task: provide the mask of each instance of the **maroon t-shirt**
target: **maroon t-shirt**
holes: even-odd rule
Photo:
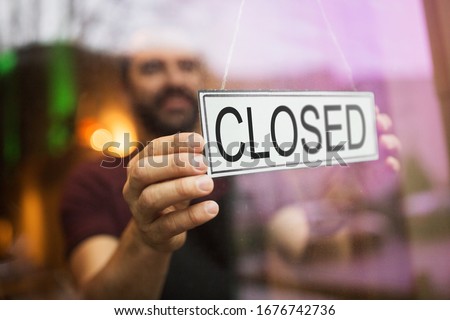
[[[233,285],[233,268],[230,235],[230,213],[228,207],[227,195],[229,190],[229,182],[225,179],[216,179],[213,193],[206,198],[213,199],[219,203],[220,213],[216,218],[202,226],[189,231],[186,244],[174,254],[162,298],[181,299],[227,299],[232,297]],[[62,222],[68,255],[79,244],[84,240],[95,235],[109,235],[119,238],[132,216],[127,204],[122,195],[122,190],[126,180],[126,164],[124,159],[117,159],[108,162],[104,161],[101,167],[102,159],[80,164],[68,178],[63,195],[61,204]],[[196,202],[204,200],[199,198]]]

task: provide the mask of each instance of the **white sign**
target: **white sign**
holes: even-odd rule
[[[199,97],[203,136],[206,140],[205,154],[208,162],[208,174],[217,177],[285,169],[338,165],[344,165],[348,163],[374,160],[378,159],[378,154],[375,107],[373,94],[368,92],[298,92],[276,91],[199,91]]]

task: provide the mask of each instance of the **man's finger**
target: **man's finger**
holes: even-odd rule
[[[398,159],[394,157],[390,156],[388,156],[385,161],[386,164],[388,168],[390,168],[393,172],[398,173],[400,170],[400,163]]]
[[[197,133],[191,132],[186,132],[182,133],[178,133],[174,135],[166,136],[155,139],[148,143],[144,149],[138,154],[130,160],[129,166],[132,166],[137,161],[146,157],[153,156],[172,154],[177,153],[201,153],[203,149],[205,143],[203,137]]]
[[[206,175],[181,178],[151,185],[144,189],[140,195],[137,204],[139,212],[140,212],[144,215],[139,218],[145,223],[150,223],[159,217],[159,212],[166,208],[182,201],[189,200],[205,196],[211,193],[214,187],[214,184],[212,178]]]
[[[379,137],[379,144],[383,151],[385,151],[389,153],[390,154],[396,154],[400,152],[401,148],[401,143],[397,136],[392,134],[384,134]]]
[[[162,243],[184,232],[206,223],[215,217],[219,211],[219,207],[217,203],[213,201],[206,201],[191,206],[185,209],[166,214],[160,217],[152,224],[147,233],[147,235],[154,244]]]
[[[202,154],[184,153],[177,153],[175,154],[163,155],[148,157],[141,159],[128,169],[128,184],[133,192],[139,192],[146,187],[151,184],[176,178],[204,174],[207,170],[206,162]]]
[[[384,133],[389,131],[392,127],[392,121],[390,117],[386,114],[382,113],[378,113],[380,114],[377,114],[377,128],[380,132]]]

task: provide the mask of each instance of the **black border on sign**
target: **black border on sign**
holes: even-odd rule
[[[326,91],[322,92],[312,91],[301,91],[295,92],[287,90],[265,91],[226,90],[225,91],[217,90],[198,90],[198,96],[202,98],[201,106],[205,121],[201,121],[201,126],[202,132],[207,136],[208,154],[208,162],[212,163],[209,145],[210,141],[205,98],[208,97],[223,97],[227,96],[232,97],[272,97],[276,96],[285,97],[296,97],[300,96],[319,97],[335,96],[346,97],[351,97],[360,96],[367,97],[372,100],[372,103],[375,108],[374,94],[371,92],[358,92],[336,91]],[[208,165],[211,175],[229,172],[249,171],[253,171],[261,169],[281,167],[285,167],[289,169],[302,168],[297,165],[305,162],[290,162],[285,164],[269,165],[252,168],[243,168],[226,170],[214,171],[212,167]],[[375,153],[361,157],[348,157],[343,160],[346,160],[368,158],[378,156],[378,145],[375,141]],[[376,113],[374,119],[375,123],[374,125],[376,136],[377,134],[376,121]]]

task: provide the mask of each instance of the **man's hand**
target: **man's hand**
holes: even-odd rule
[[[376,119],[377,123],[379,152],[379,160],[374,162],[369,162],[363,165],[361,170],[358,174],[360,181],[360,189],[365,195],[366,199],[370,199],[374,202],[379,202],[393,195],[399,187],[399,182],[401,165],[398,157],[401,147],[400,141],[396,135],[392,133],[392,119],[386,114],[380,113],[377,107],[377,115]]]
[[[380,159],[383,159],[387,167],[393,171],[398,173],[400,169],[400,163],[397,157],[399,152],[401,148],[401,143],[397,136],[391,133],[392,121],[390,117],[386,114],[380,113],[378,108],[376,108],[377,118],[377,128],[379,133],[379,137],[378,137],[380,149],[379,151],[380,155]]]
[[[399,187],[399,182],[400,162],[398,158],[401,147],[400,141],[396,135],[392,133],[392,120],[387,114],[381,113],[376,107],[376,119],[378,134],[379,156],[379,160],[363,163],[353,164],[351,172],[334,169],[333,176],[329,180],[329,185],[326,192],[326,198],[332,200],[336,207],[342,208],[357,207],[365,207],[367,200],[374,203],[382,201],[393,194]],[[343,184],[346,188],[341,188]]]
[[[175,135],[163,137],[154,140],[129,162],[127,174],[127,180],[122,193],[132,212],[141,240],[150,247],[160,252],[171,252],[178,249],[184,244],[187,230],[194,228],[210,220],[216,216],[219,210],[217,203],[213,201],[206,201],[190,206],[190,200],[210,194],[214,187],[213,180],[205,174],[207,169],[202,153],[204,141],[200,135],[193,133],[181,133]]]

